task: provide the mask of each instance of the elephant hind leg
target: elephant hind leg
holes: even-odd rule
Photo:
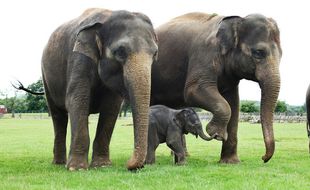
[[[68,116],[67,112],[59,109],[53,108],[50,105],[50,110],[53,122],[54,128],[54,146],[53,151],[54,157],[52,163],[55,164],[66,164],[67,159],[66,158],[66,138],[67,132]]]
[[[229,122],[227,127],[228,137],[226,141],[222,142],[221,158],[219,162],[221,163],[232,164],[236,164],[240,163],[240,161],[238,157],[237,151],[238,137],[237,139],[238,129],[239,108],[239,97],[238,88],[235,88],[223,94],[224,98],[226,99],[229,104],[231,108],[231,118]]]

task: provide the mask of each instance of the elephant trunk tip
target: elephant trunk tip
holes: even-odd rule
[[[146,155],[147,145],[145,146],[136,146],[134,150],[134,152],[129,161],[128,159],[127,165],[127,169],[130,171],[136,171],[140,169],[144,168],[144,166]],[[147,139],[142,140],[146,142],[147,142]]]
[[[275,144],[274,141],[266,144],[270,145],[268,146],[270,147],[266,148],[266,152],[264,156],[262,156],[262,161],[263,159],[264,163],[267,163],[272,157],[274,153],[275,148]]]
[[[140,169],[144,168],[144,161],[138,160],[135,158],[131,158],[127,163],[127,168],[129,171],[133,171],[134,172]]]
[[[263,156],[262,159],[264,162],[265,163],[267,163],[272,157],[272,155],[267,155],[267,154]]]

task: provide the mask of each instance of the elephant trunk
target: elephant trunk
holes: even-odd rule
[[[269,161],[273,155],[274,153],[275,147],[275,143],[273,129],[273,115],[280,89],[280,77],[278,69],[274,69],[271,73],[273,74],[266,74],[264,78],[259,82],[261,89],[261,118],[262,128],[264,139],[266,149],[266,153],[265,154],[262,158],[263,159],[265,163]]]
[[[133,117],[134,131],[134,150],[133,154],[131,158],[126,165],[129,170],[135,170],[143,167],[144,162],[146,157],[147,149],[147,138],[148,130],[149,110],[150,99],[151,79],[151,71],[152,57],[145,53],[141,53],[137,54],[134,54],[130,56],[124,66],[124,81],[128,91],[130,99]]]
[[[215,136],[217,136],[217,133],[216,133],[209,137],[210,136],[208,136],[203,132],[202,127],[203,126],[200,127],[201,129],[200,128],[197,132],[199,137],[203,139],[204,140],[209,141],[213,139],[214,139]]]

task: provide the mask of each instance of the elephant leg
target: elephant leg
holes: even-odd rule
[[[155,158],[156,154],[155,156],[156,149],[158,146],[159,145],[155,146],[152,146],[148,145],[146,159],[145,164],[154,164],[155,162]]]
[[[186,87],[185,92],[185,99],[187,104],[191,106],[198,107],[202,108],[209,111],[213,114],[213,118],[211,120],[207,125],[207,131],[210,136],[216,134],[215,138],[218,140],[225,141],[227,138],[227,125],[230,119],[231,115],[231,111],[230,107],[228,103],[222,96],[219,92],[216,85],[207,83],[198,84],[196,81],[196,83]]]
[[[186,140],[185,135],[182,135],[182,144],[185,154],[186,157],[189,157],[190,155],[187,149],[186,142]],[[174,156],[175,155],[173,151],[171,149],[171,155]]]
[[[227,140],[222,143],[221,157],[219,162],[222,163],[239,163],[240,161],[237,154],[237,140],[238,142],[237,135],[238,129],[239,109],[239,98],[238,87],[235,88],[235,89],[224,94],[225,99],[227,100],[230,105],[232,113],[231,114],[231,118],[227,126],[228,136]]]
[[[109,147],[111,139],[111,138],[114,128],[118,115],[122,101],[121,97],[115,94],[110,94],[110,97],[106,94],[103,98],[102,104],[102,108],[100,113],[95,139],[93,143],[93,149],[91,167],[102,167],[111,165],[112,163],[109,157]]]
[[[155,162],[156,150],[160,143],[160,141],[157,132],[157,128],[153,126],[155,125],[150,124],[149,126],[148,137],[148,142],[147,153],[145,163],[148,164],[154,164]]]
[[[69,114],[70,118],[71,126],[71,143],[68,161],[66,166],[69,170],[86,169],[88,168],[88,161],[89,141],[88,120],[88,115],[76,114],[78,113],[74,112]]]
[[[187,151],[186,139],[185,135],[182,135],[182,144],[185,154],[185,156],[188,156],[186,157],[190,156],[188,150]]]
[[[167,143],[166,141],[168,147],[174,152],[175,158],[175,164],[179,165],[183,165],[186,164],[185,154],[182,143],[181,138],[183,137],[179,136],[177,137],[179,138],[167,139]]]
[[[68,115],[66,111],[65,111],[54,108],[53,109],[51,105],[50,108],[50,110],[54,128],[54,145],[53,152],[54,156],[52,164],[66,164],[67,159],[66,158],[66,137],[67,133]]]
[[[68,115],[66,111],[58,108],[50,97],[48,91],[47,87],[46,90],[46,97],[50,113],[52,118],[54,130],[54,144],[53,151],[54,157],[52,163],[55,164],[66,164],[67,159],[66,158],[66,137],[67,133]]]
[[[90,88],[88,88],[83,84],[89,84],[89,82],[85,80],[68,87],[69,91],[66,98],[67,102],[66,103],[67,108],[68,108],[71,126],[71,142],[69,155],[66,167],[70,170],[88,169],[88,155],[90,139],[89,138],[89,130],[88,126],[89,106],[90,98],[89,96],[90,92]],[[71,79],[76,81],[75,78]]]

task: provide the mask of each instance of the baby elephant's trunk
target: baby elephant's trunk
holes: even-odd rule
[[[202,126],[198,131],[198,133],[199,137],[207,141],[209,141],[213,139],[215,139],[213,138],[217,136],[217,133],[214,134],[210,137],[206,135],[205,134],[202,129]]]

